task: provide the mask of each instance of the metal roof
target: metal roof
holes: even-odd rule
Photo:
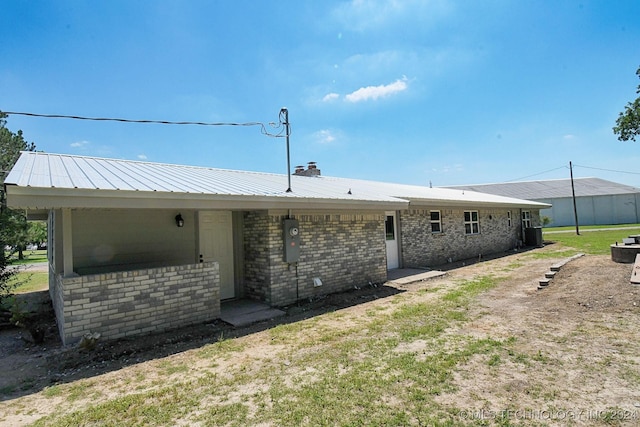
[[[37,152],[23,152],[5,180],[10,206],[27,208],[94,207],[172,207],[250,209],[295,208],[388,209],[406,209],[410,204],[422,204],[531,207],[544,208],[548,205],[516,199],[467,191],[396,184],[322,176],[291,176],[292,192],[287,192],[288,183],[287,175],[156,163]]]
[[[454,189],[462,189],[530,200],[541,200],[572,197],[571,179],[559,179],[557,180],[549,180],[522,182],[516,182],[492,184],[485,184],[454,186],[446,187]],[[575,197],[601,196],[606,195],[629,194],[640,193],[640,189],[630,186],[613,182],[598,178],[578,178],[574,179]]]

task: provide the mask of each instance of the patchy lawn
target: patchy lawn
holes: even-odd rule
[[[265,425],[431,425],[637,425],[640,414],[640,288],[629,285],[631,265],[613,263],[607,255],[587,255],[566,265],[546,289],[537,291],[537,284],[552,264],[576,252],[557,244],[449,270],[447,276],[403,286],[386,286],[358,290],[291,308],[286,319],[235,330],[217,323],[142,339],[100,344],[93,353],[59,347],[53,330],[44,348],[25,344],[12,332],[1,341],[0,424],[13,425],[72,426],[79,425]]]

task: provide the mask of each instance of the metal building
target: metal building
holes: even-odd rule
[[[578,221],[579,225],[598,225],[636,223],[640,223],[640,189],[630,186],[597,178],[574,178],[574,183]],[[571,183],[570,179],[550,180],[455,186],[448,187],[523,199],[552,204],[551,208],[541,210],[539,215],[548,217],[551,221],[549,226],[564,226],[575,225],[575,219]]]

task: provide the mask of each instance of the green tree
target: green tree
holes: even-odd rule
[[[621,141],[629,141],[627,140],[635,141],[636,136],[640,135],[640,96],[634,101],[628,103],[623,112],[619,113],[619,116],[616,121],[616,126],[613,127],[614,134],[618,135],[618,139]],[[640,66],[636,73],[640,79]],[[640,94],[640,84],[636,92],[636,93]]]
[[[17,160],[21,151],[35,151],[36,148],[34,142],[28,142],[24,139],[22,131],[19,130],[15,133],[6,128],[6,114],[0,112],[0,225],[2,226],[0,234],[0,245],[3,249],[7,245],[14,247],[19,251],[19,258],[23,258],[22,252],[28,242],[28,227],[26,217],[23,211],[9,209],[6,204],[6,198],[4,192],[4,179]],[[1,254],[4,258],[4,249]]]

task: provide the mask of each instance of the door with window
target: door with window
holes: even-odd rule
[[[219,263],[220,283],[220,300],[235,298],[235,288],[233,246],[232,219],[232,213],[228,211],[206,211],[199,213],[199,233],[200,261],[204,262],[215,261]]]
[[[399,254],[397,232],[397,220],[395,212],[386,212],[385,217],[385,235],[386,243],[387,265],[387,270],[399,268]]]

